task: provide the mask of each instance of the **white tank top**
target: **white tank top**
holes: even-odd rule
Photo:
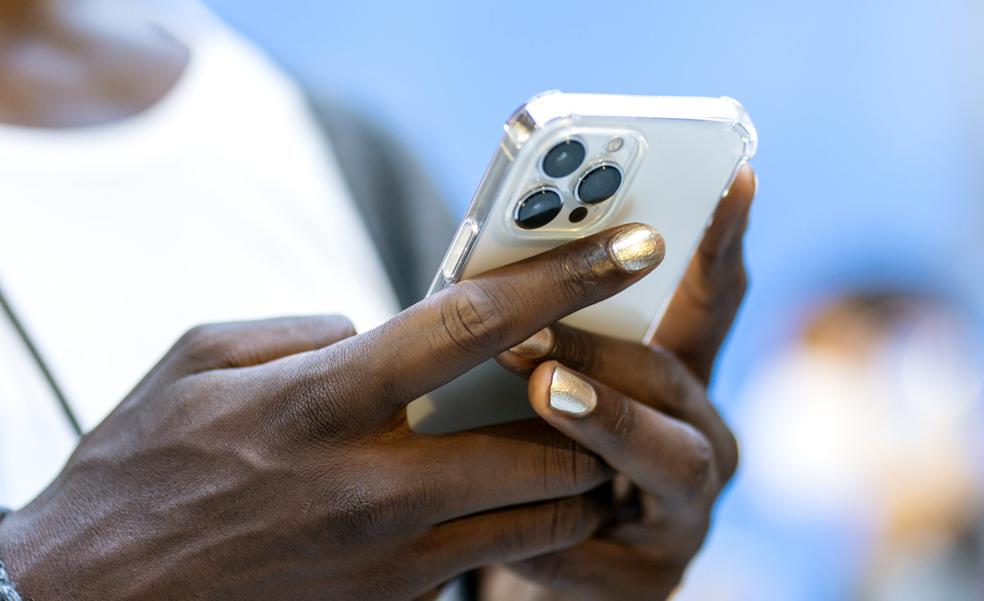
[[[162,25],[190,47],[191,61],[175,88],[149,111],[115,124],[71,130],[43,130],[0,125],[0,285],[49,363],[85,430],[93,427],[120,401],[184,330],[198,323],[297,314],[341,313],[351,318],[361,331],[379,324],[399,309],[375,249],[354,207],[330,148],[321,136],[301,92],[265,56],[194,3],[181,3],[179,24],[166,19]],[[0,505],[16,508],[32,498],[55,476],[76,442],[39,372],[4,316],[0,313]],[[179,14],[172,3],[165,4],[169,17]]]

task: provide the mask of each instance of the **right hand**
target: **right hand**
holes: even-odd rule
[[[662,243],[650,244],[648,264],[633,272],[619,261],[615,238],[642,226],[622,226],[485,274],[426,299],[375,330],[357,336],[344,318],[293,318],[200,327],[189,332],[101,425],[85,437],[57,480],[31,504],[0,522],[0,557],[28,600],[282,599],[410,599],[473,567],[521,560],[571,546],[590,537],[605,518],[605,508],[586,495],[613,475],[600,459],[539,420],[438,437],[416,435],[405,425],[405,405],[570,313],[619,292],[653,269],[662,257]]]

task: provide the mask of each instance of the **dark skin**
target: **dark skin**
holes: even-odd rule
[[[486,565],[536,566],[563,551],[575,553],[605,526],[614,510],[592,492],[613,477],[608,462],[636,478],[637,470],[677,474],[673,479],[649,478],[639,484],[687,504],[712,497],[703,463],[710,443],[695,429],[682,426],[674,444],[625,464],[612,455],[599,456],[574,441],[579,433],[560,430],[551,418],[438,437],[418,435],[408,430],[404,405],[566,315],[619,292],[653,269],[629,273],[612,257],[611,239],[631,226],[622,226],[472,279],[425,300],[375,330],[357,336],[341,318],[296,318],[203,327],[189,332],[97,429],[85,437],[62,473],[41,496],[0,523],[0,553],[29,599],[324,599],[414,599],[463,571]],[[636,441],[666,434],[667,424],[654,419],[625,441],[624,456],[637,452]],[[599,419],[592,431],[622,445],[618,423]],[[671,526],[704,533],[705,520]],[[616,403],[616,392],[604,390],[603,404]],[[535,373],[531,383],[534,407],[539,407]]]
[[[106,420],[83,440],[60,476],[41,496],[0,523],[0,553],[28,599],[367,599],[415,599],[464,570],[502,564],[537,586],[522,585],[528,598],[645,599],[666,597],[705,536],[714,500],[735,466],[735,443],[705,398],[701,381],[667,351],[592,336],[555,325],[558,343],[530,379],[531,403],[544,419],[439,437],[416,435],[405,424],[405,404],[572,312],[617,293],[653,269],[628,274],[611,256],[610,242],[626,225],[459,284],[410,308],[381,327],[357,337],[343,318],[295,318],[201,327],[187,334]],[[544,403],[544,380],[559,358],[591,378],[601,397],[594,413],[575,420],[554,414]],[[716,276],[693,266],[670,314],[696,310],[684,290],[714,290]],[[637,488],[636,500],[614,502],[600,494],[616,470]],[[703,337],[729,308],[700,304],[707,327],[695,328]],[[610,354],[628,363],[614,364],[600,357]],[[497,592],[493,598],[524,598]]]
[[[343,317],[313,317],[206,326],[186,334],[104,423],[86,436],[58,479],[36,500],[0,523],[0,553],[27,599],[414,599],[469,568],[498,565],[482,574],[487,598],[649,599],[666,597],[706,535],[711,509],[736,460],[733,439],[705,398],[704,384],[745,289],[740,245],[755,184],[746,169],[724,202],[664,321],[654,347],[620,342],[554,325],[555,347],[537,360],[500,355],[503,364],[530,379],[530,401],[543,419],[441,437],[418,436],[407,429],[403,405],[568,314],[628,287],[653,268],[633,274],[621,268],[610,252],[611,230],[458,285],[413,307],[377,329],[357,336]],[[151,107],[178,80],[187,60],[187,50],[144,22],[95,19],[87,2],[7,0],[0,7],[0,122],[33,127],[66,128],[114,122]],[[599,408],[576,421],[553,413],[545,402],[544,384],[558,360],[590,380],[599,393]]]
[[[680,584],[687,565],[705,540],[716,499],[736,470],[738,458],[737,442],[705,394],[717,353],[732,324],[747,286],[742,247],[756,181],[752,170],[745,167],[721,204],[651,344],[642,345],[593,334],[559,324],[550,327],[554,342],[549,351],[533,359],[508,352],[499,356],[500,363],[517,373],[530,376],[529,393],[532,406],[544,420],[602,458],[619,473],[613,487],[612,518],[589,540],[572,548],[501,567],[489,568],[483,571],[482,598],[528,600],[576,599],[586,601],[664,599]],[[578,372],[598,390],[598,409],[586,416],[572,418],[550,408],[548,401],[550,378],[559,363]]]

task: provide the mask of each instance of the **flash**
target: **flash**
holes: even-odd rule
[[[608,142],[607,149],[610,152],[616,152],[623,147],[624,141],[621,137],[615,137]]]

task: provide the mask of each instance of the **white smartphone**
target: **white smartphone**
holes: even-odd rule
[[[666,240],[666,256],[661,266],[634,285],[615,296],[565,318],[562,322],[590,331],[641,342],[650,340],[720,200],[730,187],[740,168],[756,152],[757,134],[744,108],[732,98],[715,98],[571,94],[548,92],[532,98],[505,123],[505,134],[438,271],[429,294],[433,294],[461,280],[542,252],[565,243],[623,223],[642,222],[657,228]],[[533,417],[524,381],[490,361],[409,405],[407,415],[410,427],[416,432],[440,434]]]

